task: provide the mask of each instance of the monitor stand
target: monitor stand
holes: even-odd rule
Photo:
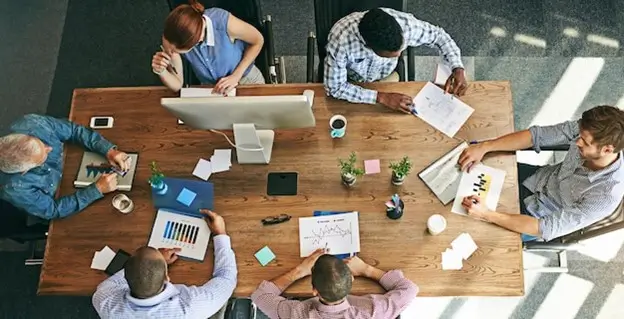
[[[236,146],[237,159],[239,164],[268,164],[270,161],[274,136],[274,130],[256,130],[254,124],[246,123],[244,124],[233,124],[234,141],[237,147]]]

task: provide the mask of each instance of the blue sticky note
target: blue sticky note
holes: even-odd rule
[[[185,188],[183,188],[177,198],[177,201],[187,206],[190,206],[197,194]]]
[[[265,246],[256,253],[255,256],[262,266],[265,266],[270,262],[276,258],[275,254],[272,252],[268,246]]]

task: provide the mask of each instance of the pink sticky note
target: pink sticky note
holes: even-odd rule
[[[373,174],[380,173],[380,160],[378,159],[374,159],[376,160],[368,160],[364,161],[365,171],[366,174]]]

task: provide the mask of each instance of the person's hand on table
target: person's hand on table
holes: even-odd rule
[[[485,154],[489,151],[485,143],[474,144],[469,146],[468,148],[464,149],[459,158],[458,163],[461,167],[461,171],[466,171],[470,172],[470,169],[475,165],[481,162]]]
[[[350,269],[353,276],[356,277],[360,276],[361,277],[366,277],[371,266],[366,263],[363,261],[357,256],[353,256],[344,260],[344,261]]]
[[[401,112],[407,114],[411,114],[411,105],[413,104],[413,100],[410,96],[403,94],[399,93],[379,92],[377,94],[377,102],[385,106],[390,109]]]
[[[463,68],[455,68],[452,73],[447,80],[444,86],[445,93],[450,93],[456,95],[461,96],[465,95],[466,91],[467,91],[468,87],[467,81],[465,77],[465,72]]]
[[[201,209],[200,211],[205,217],[208,226],[212,234],[217,235],[222,235],[226,234],[226,230],[225,223],[223,217],[207,209]]]
[[[237,87],[241,79],[241,76],[237,74],[234,73],[230,75],[220,78],[217,82],[213,89],[215,93],[225,95],[230,91],[236,87]]]
[[[109,193],[114,191],[117,190],[118,186],[117,175],[116,173],[105,173],[107,174],[102,174],[95,184],[96,188],[103,194]]]
[[[312,268],[319,257],[326,253],[326,249],[320,248],[316,250],[302,261],[296,268],[297,274],[298,272],[298,277],[302,278],[311,275]]]
[[[465,197],[462,201],[462,205],[466,210],[469,216],[481,220],[485,220],[485,216],[489,211],[486,206],[482,203],[482,199],[475,195]]]
[[[125,153],[117,150],[117,149],[112,148],[107,152],[106,157],[109,163],[117,167],[123,171],[128,171],[130,166],[130,157]]]
[[[178,258],[177,252],[181,252],[181,248],[159,248],[158,250],[163,256],[167,264],[169,265],[176,261]]]

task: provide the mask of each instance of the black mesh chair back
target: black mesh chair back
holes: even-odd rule
[[[254,63],[262,73],[267,82],[269,78],[269,56],[273,56],[273,43],[268,40],[270,36],[267,31],[263,22],[260,1],[258,0],[199,0],[206,8],[215,7],[221,8],[229,12],[238,18],[248,23],[253,26],[263,34],[265,41],[262,49]],[[184,66],[185,84],[194,85],[199,84],[199,82],[188,64],[185,60]],[[168,0],[169,9],[172,10],[179,5],[184,4],[188,4],[188,1],[182,0]]]
[[[384,7],[394,9],[400,11],[406,11],[406,0],[314,0],[317,48],[319,57],[318,74],[318,81],[322,83],[324,72],[324,60],[326,56],[326,49],[328,34],[334,24],[343,17],[353,12],[364,11],[379,7]],[[401,59],[399,59],[401,67],[403,64]],[[397,70],[403,70],[398,65]]]

